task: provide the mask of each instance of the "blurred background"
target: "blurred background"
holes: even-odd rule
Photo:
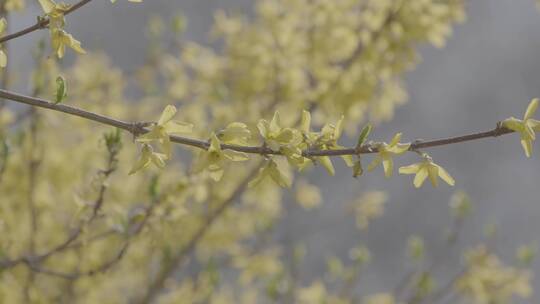
[[[326,269],[325,258],[334,255],[346,257],[350,248],[360,242],[371,248],[373,259],[362,279],[360,288],[376,292],[391,289],[411,266],[406,261],[406,242],[411,233],[425,238],[428,257],[436,257],[442,266],[436,272],[442,276],[450,276],[458,271],[460,248],[473,246],[482,240],[485,225],[497,224],[497,231],[494,246],[505,261],[512,261],[516,246],[540,241],[540,145],[536,143],[536,151],[530,160],[525,158],[517,136],[504,136],[499,138],[430,149],[430,154],[455,177],[457,183],[455,189],[442,184],[437,190],[429,186],[414,190],[410,176],[397,176],[386,181],[381,169],[355,180],[342,163],[337,161],[337,175],[331,178],[322,170],[314,170],[309,179],[321,187],[325,200],[321,207],[308,212],[294,204],[287,204],[287,210],[276,237],[285,244],[303,243],[307,247],[306,264],[300,275],[304,281]],[[532,97],[540,96],[540,17],[533,0],[469,0],[467,22],[458,26],[445,48],[421,47],[422,61],[416,70],[409,72],[406,77],[409,102],[397,109],[394,120],[376,127],[371,137],[388,141],[396,131],[403,132],[405,140],[438,138],[492,129],[498,121],[511,116],[520,117]],[[208,44],[208,32],[216,9],[222,8],[235,12],[252,13],[254,0],[146,0],[141,4],[128,4],[121,0],[112,7],[108,0],[94,2],[70,16],[68,30],[81,40],[87,50],[102,50],[110,56],[115,64],[129,73],[132,67],[142,65],[148,44],[140,38],[151,15],[168,18],[179,11],[189,19],[186,39]],[[348,203],[362,192],[383,189],[388,195],[385,215],[372,223],[366,232],[358,232]],[[464,224],[462,237],[456,247],[449,252],[445,243],[445,233],[451,224],[448,202],[456,189],[469,193],[473,203],[473,214]],[[30,68],[29,49],[46,32],[38,32],[10,43],[11,67],[19,79],[26,79]],[[32,24],[40,12],[37,6],[23,14],[10,17],[11,30]],[[65,65],[70,64],[73,54],[69,51]],[[540,289],[540,280],[535,279],[533,288]],[[536,262],[533,269],[540,274],[540,263]],[[537,294],[531,303],[540,301]],[[24,86],[17,89],[27,92]]]

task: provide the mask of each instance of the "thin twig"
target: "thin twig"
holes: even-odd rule
[[[259,165],[250,171],[250,172],[240,183],[240,184],[230,196],[214,210],[209,214],[202,225],[194,234],[187,243],[166,265],[162,265],[160,270],[144,295],[136,303],[141,304],[150,303],[163,287],[166,280],[168,278],[175,272],[176,268],[184,262],[191,252],[193,252],[199,242],[206,234],[213,224],[237,199],[247,187],[248,182],[253,178],[258,171]]]
[[[80,117],[125,130],[136,136],[150,131],[145,125],[148,123],[136,122],[128,122],[91,112],[72,106],[60,104],[55,104],[43,99],[27,96],[0,89],[0,97],[17,102],[48,109]],[[459,136],[445,138],[428,141],[416,141],[411,144],[409,150],[413,151],[421,149],[447,145],[476,140],[485,138],[496,137],[514,132],[498,123],[496,127],[489,131],[475,133]],[[365,144],[359,147],[335,149],[331,150],[309,149],[303,151],[302,156],[307,157],[334,156],[354,155],[375,153],[379,152],[377,146],[372,144]],[[283,155],[282,151],[274,150],[266,146],[246,146],[226,144],[221,144],[222,149],[227,149],[250,154],[269,155]],[[206,150],[209,146],[209,142],[201,140],[178,136],[170,136],[171,142]]]
[[[38,18],[35,24],[14,33],[6,35],[0,38],[0,44],[10,40],[20,37],[38,30],[46,28],[50,23],[49,19],[43,18]],[[64,15],[67,15],[80,8],[93,0],[81,0],[81,1],[72,6],[67,10],[65,11]]]

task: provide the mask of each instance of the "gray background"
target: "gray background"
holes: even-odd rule
[[[521,116],[530,99],[540,95],[540,14],[535,8],[533,0],[479,0],[468,3],[468,22],[457,27],[447,46],[441,50],[426,46],[421,48],[423,62],[406,77],[410,98],[408,103],[397,110],[394,120],[376,128],[373,137],[388,140],[396,130],[404,132],[406,139],[429,139],[491,129],[497,121],[512,115]],[[402,176],[385,180],[380,169],[355,181],[341,164],[333,179],[320,170],[311,179],[321,186],[327,196],[324,205],[317,210],[307,213],[294,206],[289,208],[280,232],[279,239],[304,242],[309,250],[302,276],[308,278],[321,273],[325,266],[324,257],[334,254],[345,258],[349,248],[360,241],[369,246],[375,258],[360,286],[372,292],[387,290],[395,285],[399,278],[394,274],[406,271],[411,266],[404,262],[404,248],[409,234],[425,236],[429,250],[434,255],[444,254],[446,250],[442,238],[449,225],[448,200],[455,189],[443,185],[437,189],[427,186],[417,190],[413,188],[411,178]],[[481,240],[483,225],[492,222],[499,224],[496,248],[510,262],[516,246],[539,240],[540,218],[539,188],[540,184],[540,145],[535,143],[536,152],[531,159],[525,159],[517,135],[431,149],[430,154],[457,179],[456,187],[469,193],[475,205],[474,214],[464,226],[465,234],[459,246],[470,246]],[[151,13],[166,17],[179,10],[189,17],[188,39],[205,42],[214,9],[225,7],[237,11],[251,13],[253,0],[147,0],[142,4],[130,4],[122,0],[112,7],[108,0],[96,0],[70,18],[69,31],[82,41],[86,49],[105,51],[119,67],[126,69],[142,64],[147,44],[140,38]],[[388,191],[387,214],[372,224],[367,233],[359,233],[354,227],[354,221],[346,207],[348,201],[362,191],[375,189]],[[44,31],[11,43],[10,66],[24,79],[28,70],[29,48]],[[449,276],[456,270],[459,260],[456,249],[442,259],[443,267],[436,273]],[[38,11],[35,6],[33,13],[13,17],[10,24],[12,30],[32,23]],[[534,263],[535,269],[540,274],[540,263]],[[533,286],[540,289],[537,279]]]

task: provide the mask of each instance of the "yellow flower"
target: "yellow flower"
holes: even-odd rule
[[[222,150],[220,142],[216,135],[212,132],[210,139],[210,145],[207,151],[203,152],[195,166],[194,171],[199,172],[205,169],[210,173],[210,177],[215,181],[219,181],[223,175],[224,171],[223,168],[227,160],[228,161],[245,161],[250,158],[244,153],[231,150]]]
[[[128,174],[131,175],[147,167],[152,163],[159,168],[163,168],[165,165],[165,160],[166,158],[164,154],[154,152],[152,147],[148,144],[144,144],[141,151],[141,156],[137,162],[136,162]]]
[[[281,146],[290,144],[294,140],[299,138],[296,130],[289,128],[284,128],[279,125],[281,124],[280,119],[279,112],[276,111],[271,121],[267,122],[265,119],[261,119],[257,125],[261,136],[264,138],[265,142],[271,149],[275,150],[279,150]]]
[[[503,121],[503,126],[507,128],[520,133],[521,139],[521,143],[527,157],[530,157],[532,154],[532,143],[535,139],[535,132],[540,131],[540,121],[533,119],[532,118],[536,111],[538,107],[539,100],[535,97],[529,104],[522,121],[513,117],[512,117]]]
[[[264,139],[267,146],[276,151],[281,151],[286,156],[289,163],[297,167],[302,168],[310,161],[302,156],[302,137],[300,131],[290,128],[285,128],[281,127],[279,112],[276,111],[270,123],[263,119],[258,122],[257,126],[260,134]]]
[[[221,142],[231,144],[246,145],[251,137],[251,133],[246,124],[238,122],[234,122],[229,124],[226,128],[218,132],[217,136]]]
[[[303,135],[305,141],[309,147],[315,146],[323,150],[334,150],[344,148],[337,143],[342,134],[344,116],[342,115],[335,125],[328,123],[323,126],[320,133],[310,131],[311,116],[309,112],[304,110],[302,114],[300,129]],[[336,173],[330,157],[326,156],[316,158],[332,176]],[[354,163],[351,155],[343,155],[342,158],[345,162],[347,166],[352,167]]]
[[[273,160],[269,160],[267,164],[263,167],[259,169],[258,175],[251,181],[249,182],[248,187],[253,187],[259,184],[267,177],[269,177],[276,183],[280,186],[286,188],[290,188],[292,182],[289,177],[284,174],[280,171],[278,165]]]
[[[400,155],[408,151],[410,144],[400,144],[399,142],[402,136],[402,133],[397,133],[393,138],[389,144],[384,143],[378,144],[378,154],[371,164],[368,166],[368,170],[371,171],[375,169],[382,162],[385,175],[386,179],[392,176],[393,170],[393,156]]]
[[[187,134],[192,132],[193,126],[192,124],[176,121],[172,120],[178,110],[173,105],[168,105],[163,111],[157,123],[153,125],[151,131],[137,138],[138,142],[148,143],[154,141],[159,142],[167,158],[170,158],[171,152],[171,148],[170,135],[175,134]]]
[[[0,67],[2,68],[6,67],[7,63],[7,57],[4,51],[2,50],[0,50]],[[5,18],[1,18],[0,21],[0,34],[3,34],[7,26],[7,22]]]
[[[436,187],[438,186],[438,176],[444,181],[451,186],[454,186],[455,181],[448,173],[445,169],[438,165],[433,162],[429,156],[424,156],[424,161],[412,165],[399,168],[399,174],[416,174],[413,183],[416,188],[421,187],[424,182],[428,176],[433,186]]]
[[[63,58],[65,51],[65,45],[71,48],[75,51],[81,54],[86,53],[78,40],[74,39],[72,35],[63,30],[65,23],[65,13],[70,9],[70,5],[63,3],[57,3],[52,0],[38,0],[41,6],[46,15],[49,19],[49,26],[51,38],[51,45],[54,52],[59,58]]]
[[[64,17],[66,12],[70,7],[70,5],[63,3],[57,3],[52,0],[38,0],[42,8],[45,13],[49,18],[49,27],[52,29],[61,28],[65,25],[65,21]]]
[[[61,29],[51,29],[51,45],[54,52],[59,58],[63,57],[65,53],[65,47],[67,46],[71,48],[78,53],[85,54],[86,52],[81,46],[80,41],[74,39],[72,35],[68,33]]]

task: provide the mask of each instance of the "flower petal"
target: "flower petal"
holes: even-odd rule
[[[154,127],[151,131],[144,134],[138,137],[137,137],[136,141],[139,142],[145,143],[157,140],[159,140],[162,138],[161,133],[157,127]]]
[[[170,134],[187,134],[192,133],[193,128],[193,124],[177,121],[169,121],[165,126],[165,131]]]
[[[333,139],[337,141],[341,136],[343,130],[343,126],[344,116],[342,115],[338,121],[336,123],[334,130]]]
[[[386,157],[385,159],[384,157],[382,162],[385,175],[386,178],[390,178],[392,176],[393,168],[393,159],[390,157]]]
[[[412,165],[401,167],[399,169],[399,173],[402,174],[415,174],[419,171],[420,167],[420,164],[412,164]]]
[[[536,98],[532,100],[528,106],[524,116],[524,120],[526,120],[532,118],[537,110],[539,101],[538,98]]]
[[[227,158],[232,161],[244,161],[249,160],[249,158],[247,154],[245,153],[232,150],[224,150],[223,152],[226,158]]]
[[[171,157],[172,151],[171,142],[169,136],[167,135],[161,139],[161,146],[165,155],[165,158],[168,159]]]
[[[269,125],[269,132],[271,133],[275,133],[279,132],[281,128],[280,125],[280,116],[278,111],[276,111]]]
[[[2,33],[6,30],[7,26],[7,22],[5,18],[1,18],[0,21],[0,33]]]
[[[426,167],[424,166],[422,166],[417,172],[415,178],[414,177],[413,183],[416,188],[420,188],[428,176],[428,171]]]
[[[262,119],[257,123],[257,127],[261,136],[262,137],[266,139],[268,135],[268,127],[269,129],[268,123],[266,120]]]
[[[311,116],[310,112],[303,110],[301,120],[300,126],[300,130],[306,134],[310,132]]]
[[[540,132],[540,121],[533,119],[529,119],[528,121],[527,119],[527,124],[536,132]]]
[[[438,174],[441,179],[451,186],[453,186],[455,185],[455,181],[453,177],[443,168],[441,166],[437,165],[438,167]]]
[[[323,165],[330,175],[333,176],[335,175],[335,170],[334,168],[331,160],[330,157],[326,156],[321,156],[323,157],[318,157],[319,162]]]
[[[56,5],[56,4],[54,1],[50,0],[38,0],[38,1],[42,8],[45,13],[47,14],[51,12],[52,12]]]
[[[531,157],[533,148],[532,147],[532,140],[522,139],[521,142],[523,148],[526,155],[526,157]]]
[[[390,143],[389,142],[389,146],[394,146],[398,144],[401,139],[402,135],[402,133],[397,133],[392,139]]]
[[[146,168],[151,162],[152,148],[148,145],[144,145],[141,150],[141,155],[128,174],[131,175],[142,169]]]
[[[368,166],[368,171],[372,171],[380,164],[382,160],[381,156],[377,155],[373,160]]]
[[[165,159],[167,158],[165,154],[157,153],[152,153],[150,157],[151,160],[153,164],[157,166],[159,168],[164,168],[165,164]]]
[[[272,161],[270,165],[269,166],[269,174],[273,181],[277,183],[280,186],[284,188],[290,188],[290,187],[292,183],[289,178],[280,171],[278,166]]]
[[[5,67],[7,66],[7,57],[4,51],[2,50],[0,50],[0,67],[4,68]]]
[[[159,126],[163,126],[168,122],[172,120],[172,119],[175,115],[177,111],[176,107],[172,105],[167,105],[163,111],[157,123]]]
[[[221,144],[215,133],[212,133],[210,137],[210,145],[208,149],[208,152],[221,152]]]
[[[438,179],[439,173],[438,166],[432,163],[431,163],[427,165],[428,176],[433,187],[437,187],[438,185]]]

